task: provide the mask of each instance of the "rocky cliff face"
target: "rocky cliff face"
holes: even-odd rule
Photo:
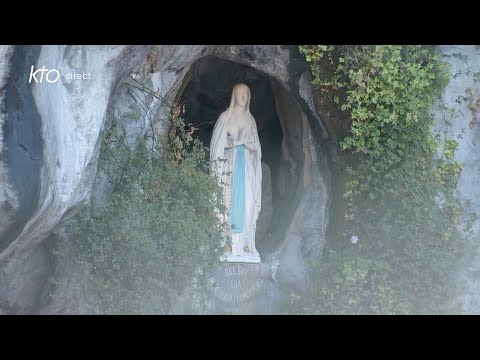
[[[480,187],[478,183],[480,176],[480,46],[440,46],[443,56],[443,60],[449,64],[452,76],[451,80],[435,109],[437,122],[436,129],[446,133],[449,137],[457,140],[459,144],[455,158],[463,164],[463,169],[457,187],[457,195],[469,213],[480,215]],[[480,268],[480,218],[473,223],[472,231],[467,234],[469,244],[458,270],[458,275],[455,281],[461,284],[460,292],[458,297],[462,312],[469,314],[480,314],[480,279],[478,275]]]
[[[289,146],[292,153],[298,146],[305,157],[298,166],[303,168],[303,160],[308,159],[309,182],[299,182],[297,201],[299,210],[305,208],[304,203],[316,198],[320,212],[308,214],[315,230],[305,234],[297,228],[295,237],[284,236],[287,242],[294,242],[298,252],[304,238],[317,244],[306,248],[321,248],[324,241],[328,196],[328,171],[324,153],[313,154],[312,150],[328,137],[319,116],[315,111],[307,68],[293,46],[195,46],[42,46],[38,53],[30,58],[36,68],[44,66],[60,71],[61,77],[56,83],[27,84],[29,73],[20,72],[17,78],[10,77],[6,80],[9,67],[18,66],[19,58],[12,64],[2,66],[1,80],[26,99],[30,97],[33,101],[23,105],[29,108],[24,117],[34,122],[33,116],[38,115],[36,134],[40,134],[41,148],[37,177],[38,193],[28,199],[31,214],[13,229],[8,223],[2,227],[11,236],[2,238],[4,248],[0,255],[0,305],[24,314],[34,311],[38,306],[44,279],[52,270],[51,261],[44,247],[45,240],[57,229],[60,233],[62,223],[72,217],[77,209],[89,201],[96,172],[96,156],[99,150],[100,134],[118,91],[118,85],[131,72],[168,101],[174,100],[192,64],[202,57],[209,55],[251,66],[278,83],[280,87],[290,94],[300,109],[297,118],[285,114],[284,122],[301,122],[301,134]],[[284,267],[288,278],[289,269],[305,268],[307,257],[300,256],[300,264],[288,266],[288,256],[280,255],[280,267]],[[7,64],[14,49],[2,48],[2,64]],[[161,104],[152,99],[148,106],[150,113],[161,112]],[[90,78],[82,80],[67,78],[70,73],[92,74]],[[2,185],[10,184],[13,190],[20,189],[20,185],[2,177]],[[32,54],[35,49],[27,48],[17,50]],[[282,255],[288,247],[282,243],[279,250]],[[319,192],[307,193],[313,186]],[[49,308],[54,312],[58,310],[54,305]],[[72,308],[63,311],[76,311]]]
[[[12,224],[18,207],[17,196],[12,187],[10,174],[9,174],[6,162],[6,150],[3,131],[6,116],[5,111],[5,88],[10,70],[10,60],[13,53],[13,46],[0,46],[0,185],[0,240],[4,237],[7,230]]]
[[[78,208],[92,200],[94,206],[101,206],[108,184],[97,170],[97,159],[101,132],[110,111],[124,112],[128,104],[123,100],[120,85],[129,74],[170,102],[181,95],[193,64],[198,60],[209,55],[251,67],[270,79],[275,97],[276,109],[282,130],[282,159],[294,170],[291,175],[281,171],[271,178],[279,187],[286,186],[294,193],[289,219],[261,267],[252,272],[240,268],[224,269],[216,274],[216,282],[221,285],[236,276],[254,276],[262,282],[238,288],[238,296],[250,300],[246,307],[234,311],[276,312],[278,300],[287,297],[291,288],[300,293],[307,283],[306,276],[310,259],[320,255],[325,241],[330,195],[330,178],[325,145],[329,136],[314,105],[308,68],[294,46],[265,46],[247,45],[225,46],[170,46],[61,46],[23,47],[0,46],[0,166],[0,313],[63,313],[84,312],[80,288],[73,286],[80,277],[72,263],[53,263],[48,250],[48,238],[55,238],[58,245],[68,247],[68,239],[63,232],[62,224],[73,216]],[[473,73],[480,71],[480,54],[477,46],[443,46],[442,51],[458,75],[449,84],[441,99],[456,110],[450,130],[455,136],[465,129],[459,141],[458,159],[465,164],[458,187],[458,196],[473,210],[480,213],[480,193],[475,182],[480,176],[479,159],[480,127],[478,113],[472,112],[466,102],[457,102],[459,95],[476,101],[480,95],[479,83],[474,81]],[[459,296],[465,313],[480,313],[480,283],[475,275],[480,265],[480,224],[477,220],[474,226],[472,248],[459,271],[458,279],[467,285]],[[57,83],[28,84],[30,65],[58,69],[62,77]],[[51,273],[66,280],[54,290],[53,298],[45,301],[45,282]],[[144,99],[148,114],[159,114],[159,122],[151,125],[162,127],[161,103],[151,97]],[[131,124],[130,131],[145,131],[153,117],[145,116],[139,126]],[[65,78],[68,73],[90,73],[92,78],[83,80]],[[219,300],[218,290],[211,309],[215,311],[232,311],[214,303]]]
[[[16,183],[9,184],[16,190],[32,185],[39,186],[38,193],[35,198],[25,199],[23,204],[27,204],[31,215],[22,223],[15,224],[7,231],[12,235],[2,239],[3,250],[0,255],[0,283],[2,301],[23,311],[30,311],[35,301],[35,291],[26,290],[38,285],[37,272],[24,270],[35,264],[43,269],[47,267],[47,259],[40,257],[36,248],[56,226],[86,199],[95,171],[94,155],[98,150],[98,137],[110,99],[119,82],[132,67],[145,56],[148,47],[98,46],[42,46],[36,58],[31,59],[35,68],[43,67],[58,69],[62,75],[71,72],[89,72],[95,75],[87,82],[68,80],[62,76],[57,83],[29,83],[29,71],[12,74],[8,80],[6,87],[11,87],[11,92],[19,96],[10,98],[14,103],[18,98],[20,103],[14,104],[5,103],[5,107],[18,108],[23,111],[23,115],[12,119],[17,130],[20,121],[35,123],[38,128],[32,130],[41,135],[42,151],[40,155],[41,163],[36,174],[38,181],[31,177],[25,180],[23,185]],[[13,49],[28,53],[33,50],[28,47],[21,49]],[[37,113],[40,121],[31,121]],[[23,137],[23,133],[15,133],[11,136]],[[33,99],[27,103],[22,103],[21,99]],[[10,67],[15,68],[19,63],[12,63]],[[20,131],[29,131],[28,127],[23,127]],[[19,57],[16,61],[20,62],[26,58]],[[20,213],[28,209],[18,208]]]

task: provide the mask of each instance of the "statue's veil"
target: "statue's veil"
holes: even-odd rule
[[[231,113],[232,114],[235,103],[235,94],[237,90],[242,84],[237,84],[233,89],[229,107],[222,113],[215,124],[212,136],[210,150],[210,158],[213,163],[211,168],[211,172],[222,179],[222,168],[221,163],[217,163],[212,161],[220,159],[224,159],[224,149],[226,144],[227,126],[232,119]],[[250,112],[250,103],[251,95],[248,86],[248,98],[245,110],[248,115],[250,130],[249,132],[253,135],[254,144],[250,144],[255,147],[256,151],[254,154],[254,167],[256,176],[254,182],[254,194],[256,210],[255,213],[255,221],[257,220],[261,207],[261,191],[262,179],[261,156],[261,148],[256,123],[254,118]]]

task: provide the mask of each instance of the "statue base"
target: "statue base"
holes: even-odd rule
[[[258,304],[265,292],[265,287],[268,280],[268,275],[264,264],[259,264],[235,263],[225,262],[207,279],[207,286],[211,295],[210,299],[213,300],[212,307],[213,313],[220,314],[254,314],[260,312],[261,305]]]
[[[221,257],[221,261],[223,261],[235,263],[260,263],[261,259],[259,255],[257,254],[248,254],[236,255],[228,254],[229,253],[225,254]]]

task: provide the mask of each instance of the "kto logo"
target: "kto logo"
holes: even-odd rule
[[[31,83],[33,78],[36,84],[37,83],[42,83],[42,82],[44,78],[44,73],[46,72],[45,76],[45,80],[50,83],[54,83],[59,80],[60,76],[60,75],[59,71],[55,69],[51,69],[51,70],[45,68],[43,65],[41,69],[37,69],[34,73],[34,65],[32,65],[29,79],[29,83]],[[37,74],[40,72],[40,75]],[[36,77],[39,76],[39,79]]]

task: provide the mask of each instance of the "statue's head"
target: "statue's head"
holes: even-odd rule
[[[239,106],[243,108],[248,111],[249,110],[250,96],[250,90],[248,86],[242,83],[236,85],[233,89],[232,96],[231,106]]]

